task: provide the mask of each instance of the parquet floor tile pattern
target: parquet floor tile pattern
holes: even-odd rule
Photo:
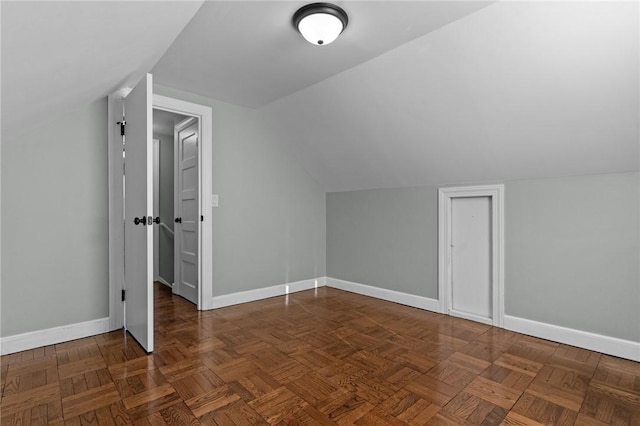
[[[251,303],[202,312],[161,285],[155,285],[155,352],[148,356],[131,337],[120,331],[0,357],[2,398],[0,415],[3,425],[25,424],[255,425],[549,425],[640,425],[640,364],[463,320],[325,287]]]

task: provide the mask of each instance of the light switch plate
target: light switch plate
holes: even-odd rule
[[[213,194],[212,197],[212,207],[218,207],[219,203],[219,198],[217,194]]]

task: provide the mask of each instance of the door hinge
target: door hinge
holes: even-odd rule
[[[204,218],[204,217],[202,214],[200,217],[201,222],[203,222]]]
[[[125,299],[125,294],[126,290],[124,289],[122,289],[121,292],[121,301],[123,301],[124,303]]]
[[[118,125],[120,125],[121,135],[121,136],[125,136],[125,132],[126,122],[125,118],[123,117],[122,121],[117,122]]]

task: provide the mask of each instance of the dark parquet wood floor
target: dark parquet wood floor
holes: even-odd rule
[[[199,313],[190,303],[172,295],[165,286],[156,286],[156,351],[148,357],[131,338],[115,332],[1,357],[2,424],[177,424],[258,425],[274,424],[363,425],[539,425],[640,425],[640,364],[471,322],[328,288],[321,288],[257,302]]]

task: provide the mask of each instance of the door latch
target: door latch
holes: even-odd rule
[[[175,218],[174,222],[177,223],[182,223],[182,218],[180,217],[176,217],[178,218]]]

